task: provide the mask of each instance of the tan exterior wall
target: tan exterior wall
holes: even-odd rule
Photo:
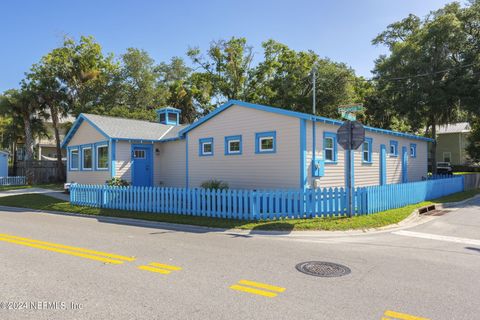
[[[115,177],[131,182],[131,142],[127,141],[116,141],[115,170]]]
[[[291,117],[238,106],[232,106],[188,133],[188,145],[189,187],[197,187],[205,180],[216,179],[227,182],[231,188],[299,188],[299,168],[300,120]],[[255,132],[276,131],[276,153],[260,154],[255,154]],[[232,135],[242,135],[242,155],[224,155],[224,137]],[[214,137],[214,156],[199,156],[199,139]]]
[[[69,170],[69,163],[67,163],[67,182],[74,182],[82,184],[103,184],[110,179],[111,175],[111,170],[101,171],[97,171],[93,169],[88,171],[73,171]],[[85,120],[80,126],[77,131],[68,144],[69,147],[82,145],[87,144],[94,144],[94,143],[107,141],[109,140],[89,124]],[[93,158],[93,165],[95,168],[95,155]]]
[[[159,155],[155,155],[155,176],[154,180],[156,185],[172,187],[185,187],[186,183],[186,141],[184,140],[179,140],[161,143],[156,145],[160,152]]]
[[[366,131],[366,137],[373,139],[372,150],[372,163],[363,163],[362,158],[362,151],[361,147],[354,152],[355,186],[379,185],[380,181],[380,145],[385,144],[387,152],[386,163],[387,175],[387,184],[402,182],[402,147],[406,145],[408,154],[410,149],[410,143],[415,143],[417,146],[417,154],[416,158],[408,157],[408,167],[407,171],[409,181],[419,181],[427,175],[427,143],[423,141],[410,139],[389,135]],[[312,178],[312,162],[313,148],[312,125],[312,121],[307,121],[307,131],[306,135],[307,149],[307,167],[308,185],[313,186],[313,179],[319,179],[321,187],[344,187],[344,175],[345,151],[341,146],[337,145],[337,164],[325,164],[325,176],[317,178]],[[316,159],[323,159],[323,136],[325,131],[334,133],[338,130],[338,126],[321,123],[316,123]],[[398,141],[398,157],[392,157],[388,155],[390,144],[390,140],[394,140]]]

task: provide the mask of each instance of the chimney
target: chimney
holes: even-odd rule
[[[157,109],[156,111],[158,118],[158,122],[162,124],[169,125],[178,126],[180,117],[181,110],[171,107],[164,107],[166,108]]]

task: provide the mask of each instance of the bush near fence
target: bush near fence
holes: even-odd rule
[[[245,220],[267,220],[342,216],[346,215],[346,193],[344,188],[332,188],[297,190],[213,190],[198,188],[191,189],[181,188],[137,187],[114,187],[102,185],[85,185],[73,184],[70,190],[70,204],[103,208],[147,212],[177,214],[218,218]],[[361,187],[354,189],[354,215],[369,214],[441,197],[464,190],[463,176],[450,177],[417,182],[379,186]]]
[[[4,186],[21,185],[25,185],[26,183],[26,177],[24,176],[10,176],[8,177],[0,177],[0,186]]]

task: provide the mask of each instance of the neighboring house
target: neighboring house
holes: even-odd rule
[[[45,137],[37,138],[35,141],[35,146],[38,160],[44,160],[57,161],[57,154],[55,136],[52,120],[48,120],[43,123],[49,136]],[[75,118],[71,116],[59,118],[59,132],[61,140],[64,139],[67,132],[68,125],[74,122]],[[66,159],[66,152],[63,148],[62,153],[62,158]]]
[[[68,149],[67,181],[85,184],[104,184],[106,180],[116,177],[129,181],[134,185],[184,187],[199,187],[203,181],[215,179],[227,182],[231,188],[293,189],[313,187],[343,186],[345,172],[344,151],[337,143],[336,133],[342,121],[266,106],[231,100],[211,113],[190,125],[179,125],[180,110],[172,108],[157,109],[159,123],[87,114],[81,114],[66,137],[62,145]],[[396,183],[421,180],[427,176],[427,146],[431,139],[413,135],[370,127],[366,127],[366,140],[363,146],[354,152],[355,186],[362,186]]]
[[[0,177],[7,177],[8,175],[8,167],[9,153],[6,151],[0,151]]]
[[[469,163],[469,159],[466,150],[469,143],[468,138],[471,128],[468,122],[463,122],[442,126],[438,126],[436,130],[437,136],[436,158],[438,162],[448,162],[454,165],[465,165]]]
[[[47,136],[37,137],[34,138],[34,144],[35,156],[36,160],[57,161],[57,154],[55,136],[53,125],[52,121],[50,119],[43,122]],[[59,129],[60,139],[63,140],[70,126],[76,119],[71,116],[67,116],[59,119]],[[16,160],[24,160],[25,156],[25,150],[23,140],[17,145],[16,152]],[[66,160],[66,150],[62,149],[62,159]]]

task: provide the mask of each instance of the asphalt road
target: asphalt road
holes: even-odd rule
[[[219,232],[197,228],[183,228],[149,225],[134,225],[113,219],[78,217],[0,208],[0,319],[261,319],[411,319],[480,319],[480,198],[442,216],[427,219],[425,223],[407,229],[360,235],[340,235],[310,234],[306,237],[288,236],[268,236]],[[310,276],[295,270],[296,263],[314,260],[333,262],[347,266],[352,272],[342,277],[326,278]]]

